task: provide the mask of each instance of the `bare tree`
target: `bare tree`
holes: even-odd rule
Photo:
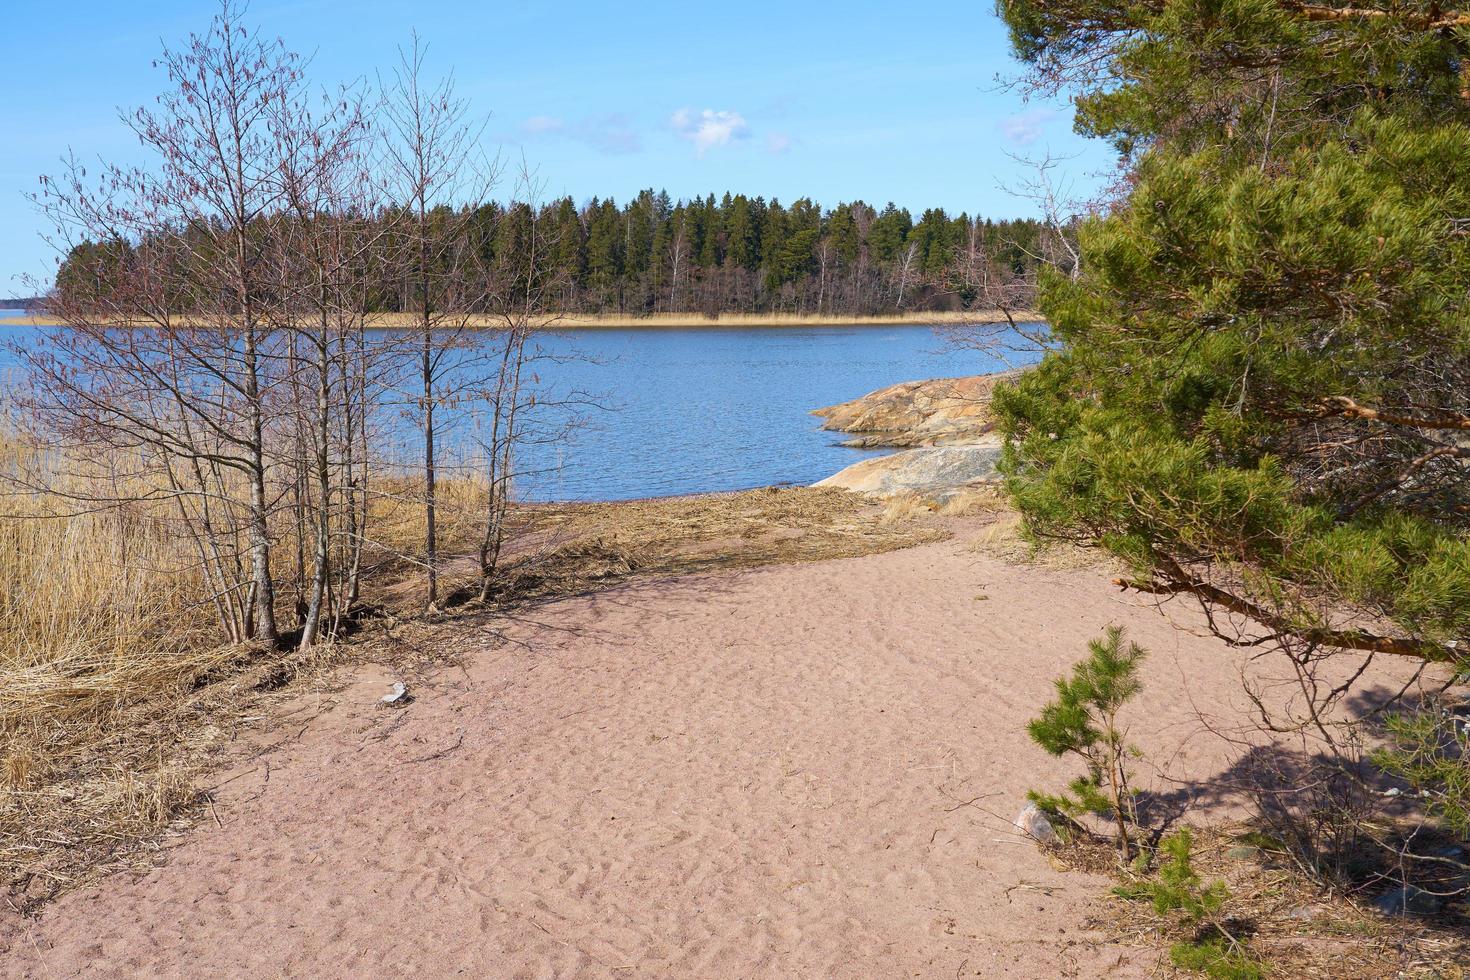
[[[669,311],[679,310],[678,299],[679,278],[682,266],[687,263],[688,251],[687,216],[682,210],[674,215],[675,228],[671,248],[671,262],[672,268],[669,293]]]
[[[361,93],[350,91],[323,98],[321,113],[313,113],[306,97],[278,103],[274,128],[283,150],[280,169],[284,197],[274,256],[278,272],[282,326],[288,333],[294,433],[289,456],[297,475],[293,493],[296,515],[301,645],[310,645],[321,635],[324,616],[333,630],[356,600],[367,511],[366,493],[357,486],[368,453],[357,451],[370,406],[368,375],[378,357],[365,332],[366,277],[370,274],[370,260],[396,226],[394,222],[368,220],[378,208],[377,188],[371,172],[371,129]]]
[[[901,309],[903,305],[905,293],[914,270],[914,263],[917,255],[918,243],[912,240],[904,250],[898,264],[897,281],[896,306]]]
[[[42,385],[31,406],[56,431],[93,440],[133,455],[145,499],[171,495],[207,556],[222,596],[240,588],[231,578],[233,538],[242,529],[249,569],[248,606],[228,626],[238,637],[278,643],[272,563],[269,431],[281,377],[267,268],[268,216],[281,205],[280,145],[272,126],[277,106],[295,98],[303,82],[298,57],[269,42],[239,25],[240,7],[226,0],[205,34],[191,36],[181,50],[166,49],[160,60],[171,86],[154,107],[123,117],[157,162],[153,169],[106,166],[94,184],[74,159],[60,179],[46,179],[34,202],[54,221],[57,244],[110,243],[93,270],[102,287],[86,299],[58,298],[49,310],[72,330],[54,333],[49,350],[26,355]],[[242,481],[246,501],[239,506],[233,493]]]
[[[1027,167],[1028,173],[1015,187],[1005,188],[1009,193],[1031,202],[1039,210],[1043,223],[1050,233],[1043,238],[1041,261],[1064,272],[1074,282],[1081,275],[1082,257],[1077,243],[1075,226],[1080,216],[1080,210],[1071,195],[1070,185],[1059,181],[1057,170],[1065,161],[1047,153],[1037,159],[1010,154],[1013,160]]]
[[[403,301],[417,316],[417,410],[423,441],[423,461],[427,606],[432,611],[438,605],[437,458],[438,423],[436,414],[458,369],[456,353],[476,344],[471,319],[487,298],[484,277],[466,274],[478,257],[469,250],[468,220],[493,185],[496,167],[477,159],[478,139],[484,125],[472,123],[467,102],[457,97],[452,75],[433,85],[424,80],[426,49],[416,34],[390,79],[386,81],[382,112],[385,122],[384,159],[394,198],[406,217],[400,230],[398,263],[403,272],[406,289]]]
[[[1030,201],[1040,214],[1044,231],[1035,248],[1018,241],[985,243],[977,222],[971,223],[965,248],[958,254],[957,269],[951,269],[974,293],[976,305],[1000,312],[1004,322],[970,324],[945,330],[952,346],[974,349],[1011,367],[1033,362],[1056,343],[1047,324],[1023,317],[1035,306],[1042,269],[1055,269],[1074,281],[1081,275],[1082,258],[1075,231],[1085,209],[1071,199],[1068,186],[1058,180],[1057,170],[1064,161],[1047,154],[1039,159],[1011,156],[1031,171],[1016,186],[1003,188],[1014,196]],[[1028,259],[1024,272],[1006,268],[995,258],[1001,249],[1018,252]]]
[[[546,318],[545,297],[554,294],[560,284],[546,259],[556,245],[547,232],[536,203],[537,189],[529,169],[523,163],[520,178],[528,221],[522,247],[503,257],[496,267],[497,285],[495,300],[499,354],[495,372],[485,392],[484,405],[488,419],[488,431],[483,443],[486,502],[478,549],[479,597],[482,602],[489,600],[501,562],[516,470],[516,451],[524,436],[525,413],[535,405],[535,392],[529,390],[526,374],[536,352],[530,348],[535,333]]]

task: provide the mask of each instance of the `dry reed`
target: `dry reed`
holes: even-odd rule
[[[166,731],[140,737],[200,677],[234,658],[235,653],[210,646],[208,633],[194,628],[189,599],[199,586],[161,520],[144,505],[78,513],[75,504],[60,497],[15,491],[0,496],[0,727],[0,883],[21,899],[47,894],[70,880],[69,864],[41,857],[61,847],[95,860],[109,839],[138,838],[164,825],[194,796],[187,773]],[[11,473],[32,462],[30,450],[17,440],[0,440],[0,463]],[[149,718],[136,717],[139,704],[148,705]]]
[[[1005,314],[995,310],[938,311],[859,315],[768,313],[725,313],[712,317],[697,313],[661,313],[639,316],[612,314],[548,314],[537,319],[536,328],[556,330],[650,328],[682,329],[708,327],[818,327],[823,326],[960,325],[1007,322]],[[415,326],[418,314],[380,313],[371,316],[371,326],[385,329],[399,329]],[[0,326],[32,326],[48,322],[36,316],[0,317]],[[484,316],[468,318],[469,326],[502,327],[504,320]],[[1016,322],[1041,322],[1044,318],[1036,311],[1011,311]],[[188,317],[180,317],[178,322],[189,323]]]

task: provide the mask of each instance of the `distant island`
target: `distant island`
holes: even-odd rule
[[[627,318],[677,314],[698,321],[737,314],[858,318],[1005,309],[1034,310],[1037,272],[1054,249],[1055,229],[1040,219],[994,219],[928,207],[917,216],[891,202],[878,209],[860,200],[826,207],[806,197],[789,202],[731,193],[680,200],[649,188],[620,205],[611,198],[593,198],[579,204],[569,196],[543,204],[493,202],[435,209],[432,229],[455,247],[437,252],[433,274],[454,280],[459,301],[485,309],[509,297],[517,307],[529,296],[540,311]],[[368,313],[397,313],[419,309],[418,279],[406,273],[393,246],[409,217],[400,205],[352,227],[352,233],[376,248],[359,302]],[[175,240],[79,242],[60,265],[55,283],[60,294],[85,301],[150,244],[182,256],[204,245],[195,230]],[[292,231],[288,224],[253,223],[246,233],[252,240]]]

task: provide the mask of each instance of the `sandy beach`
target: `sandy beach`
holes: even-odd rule
[[[1158,951],[1115,942],[1088,924],[1110,882],[1056,866],[1009,824],[1029,788],[1058,786],[1075,771],[1031,744],[1023,728],[1089,638],[1116,622],[1152,651],[1130,736],[1145,751],[1144,786],[1195,817],[1227,815],[1233,803],[1208,788],[1230,761],[1221,741],[1200,736],[1202,717],[1239,715],[1241,654],[1208,637],[1183,603],[1162,616],[1150,600],[1119,592],[1104,569],[1028,566],[975,544],[988,538],[987,521],[969,519],[950,540],[864,557],[652,579],[540,606],[522,618],[466,623],[456,642],[464,660],[414,688],[415,702],[398,711],[375,704],[391,676],[366,667],[340,692],[294,703],[268,736],[274,747],[217,781],[211,813],[163,851],[150,874],[115,876],[56,901],[36,920],[0,919],[7,976],[348,976],[973,977],[1144,976]]]

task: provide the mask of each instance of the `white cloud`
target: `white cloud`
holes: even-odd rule
[[[1000,124],[1000,130],[1007,140],[1018,146],[1027,146],[1033,143],[1042,135],[1046,125],[1057,115],[1056,110],[1045,108],[1036,108],[1007,117]]]
[[[538,115],[526,119],[522,124],[522,130],[526,133],[532,135],[539,135],[563,131],[564,127],[564,121],[558,117]]]
[[[681,108],[671,115],[670,124],[676,133],[694,144],[697,154],[701,157],[711,148],[727,145],[733,141],[747,138],[750,134],[749,126],[741,114],[733,111],[705,109],[697,113],[690,108]]]
[[[555,116],[538,115],[527,118],[520,124],[521,133],[530,138],[563,138],[573,140],[610,154],[637,152],[641,147],[640,134],[627,114],[616,113],[598,116],[591,116],[571,122]]]
[[[772,132],[767,134],[766,141],[767,151],[776,155],[783,154],[790,150],[793,144],[792,138],[788,134]]]

